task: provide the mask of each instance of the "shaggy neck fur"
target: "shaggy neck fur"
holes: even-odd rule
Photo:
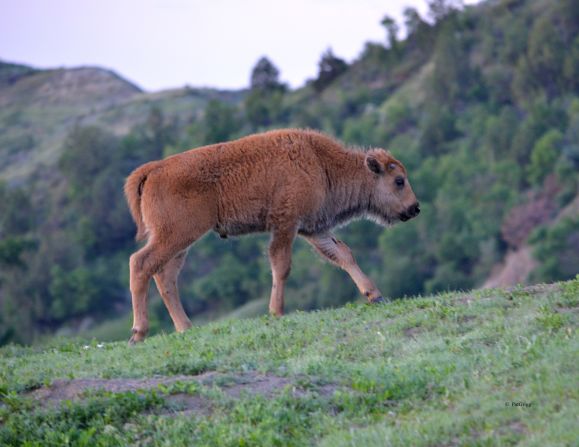
[[[374,188],[374,180],[373,175],[368,169],[365,164],[365,154],[361,152],[350,151],[346,151],[344,167],[336,178],[333,179],[333,188],[330,189],[330,205],[332,213],[335,217],[336,224],[340,225],[348,222],[349,220],[364,216],[371,209],[372,195]]]
[[[325,163],[333,163],[331,169],[326,169],[327,191],[326,201],[315,221],[301,231],[306,234],[313,234],[325,232],[336,226],[344,225],[351,220],[365,216],[372,208],[372,203],[375,180],[372,173],[365,167],[365,156],[363,152],[341,149],[339,156],[334,155],[331,159],[325,161]]]

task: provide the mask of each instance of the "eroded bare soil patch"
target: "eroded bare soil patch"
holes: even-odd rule
[[[307,391],[303,386],[295,385],[295,378],[291,378],[253,372],[238,374],[226,374],[214,372],[208,372],[203,374],[192,376],[182,375],[167,377],[157,377],[137,379],[118,378],[112,379],[91,378],[64,380],[56,380],[49,386],[43,387],[30,392],[29,396],[36,400],[43,407],[57,407],[64,401],[72,401],[81,400],[87,392],[100,391],[106,391],[116,393],[126,392],[147,391],[169,386],[178,383],[193,383],[208,387],[217,387],[227,396],[235,399],[240,398],[243,394],[258,395],[269,397],[281,392],[288,387],[295,396],[305,395]],[[194,394],[179,393],[167,395],[166,399],[178,412],[209,414],[212,408],[210,399],[200,394]],[[318,393],[325,396],[331,395],[338,387],[332,384],[327,384],[315,388]]]

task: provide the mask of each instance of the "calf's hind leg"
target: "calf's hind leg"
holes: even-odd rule
[[[320,254],[330,262],[346,271],[355,283],[360,292],[367,297],[368,301],[372,303],[383,302],[384,300],[381,293],[372,280],[364,274],[356,262],[349,247],[343,242],[337,239],[330,233],[324,235],[309,237],[304,237]]]
[[[129,341],[130,345],[134,344],[143,340],[148,332],[149,327],[147,303],[148,288],[151,277],[161,264],[156,260],[155,245],[149,241],[147,245],[132,255],[129,262],[130,272],[130,288],[132,300],[133,314],[133,320],[132,335]]]
[[[177,284],[177,279],[183,265],[188,251],[184,250],[171,259],[166,264],[154,277],[158,290],[171,317],[177,332],[182,332],[191,327],[191,323],[184,310],[180,299]]]
[[[196,238],[185,241],[167,241],[160,242],[152,238],[146,246],[131,256],[130,261],[130,285],[133,309],[133,319],[132,338],[128,341],[131,345],[144,339],[149,328],[147,305],[147,296],[150,279],[155,275],[160,274],[159,281],[161,294],[170,312],[179,317],[179,329],[185,330],[188,320],[182,308],[176,292],[176,276],[181,266],[177,269],[178,262],[182,263],[183,259],[177,260],[179,253],[184,251]],[[161,273],[169,262],[170,264],[168,271]],[[175,284],[173,291],[171,283]],[[174,276],[174,280],[169,280]],[[198,237],[205,232],[197,235]]]
[[[215,225],[215,217],[212,211],[213,204],[207,196],[198,195],[182,196],[163,193],[167,188],[160,186],[159,179],[150,176],[146,183],[141,202],[143,217],[147,223],[150,233],[149,241],[143,248],[130,257],[130,285],[132,297],[134,320],[131,339],[129,345],[144,340],[149,328],[147,309],[147,293],[150,279],[154,276],[161,295],[168,309],[178,331],[184,330],[191,325],[180,303],[176,285],[177,276],[182,266],[187,248]]]

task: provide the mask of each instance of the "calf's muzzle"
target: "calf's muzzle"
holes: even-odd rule
[[[410,206],[407,210],[400,214],[399,219],[404,222],[410,219],[415,217],[420,213],[420,209],[419,204],[417,201],[416,203]]]

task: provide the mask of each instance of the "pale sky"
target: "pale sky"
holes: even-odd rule
[[[386,13],[402,24],[402,12],[405,6],[413,6],[425,17],[427,9],[426,0],[237,0],[0,0],[0,60],[27,64],[41,68],[87,66],[99,66],[111,69],[149,92],[187,85],[198,87],[207,86],[227,89],[248,87],[250,71],[260,57],[265,55],[279,68],[282,80],[294,88],[303,85],[306,79],[316,77],[319,57],[330,46],[336,55],[350,62],[359,55],[367,41],[385,42],[385,30],[379,23]],[[477,0],[466,0],[467,5]]]

